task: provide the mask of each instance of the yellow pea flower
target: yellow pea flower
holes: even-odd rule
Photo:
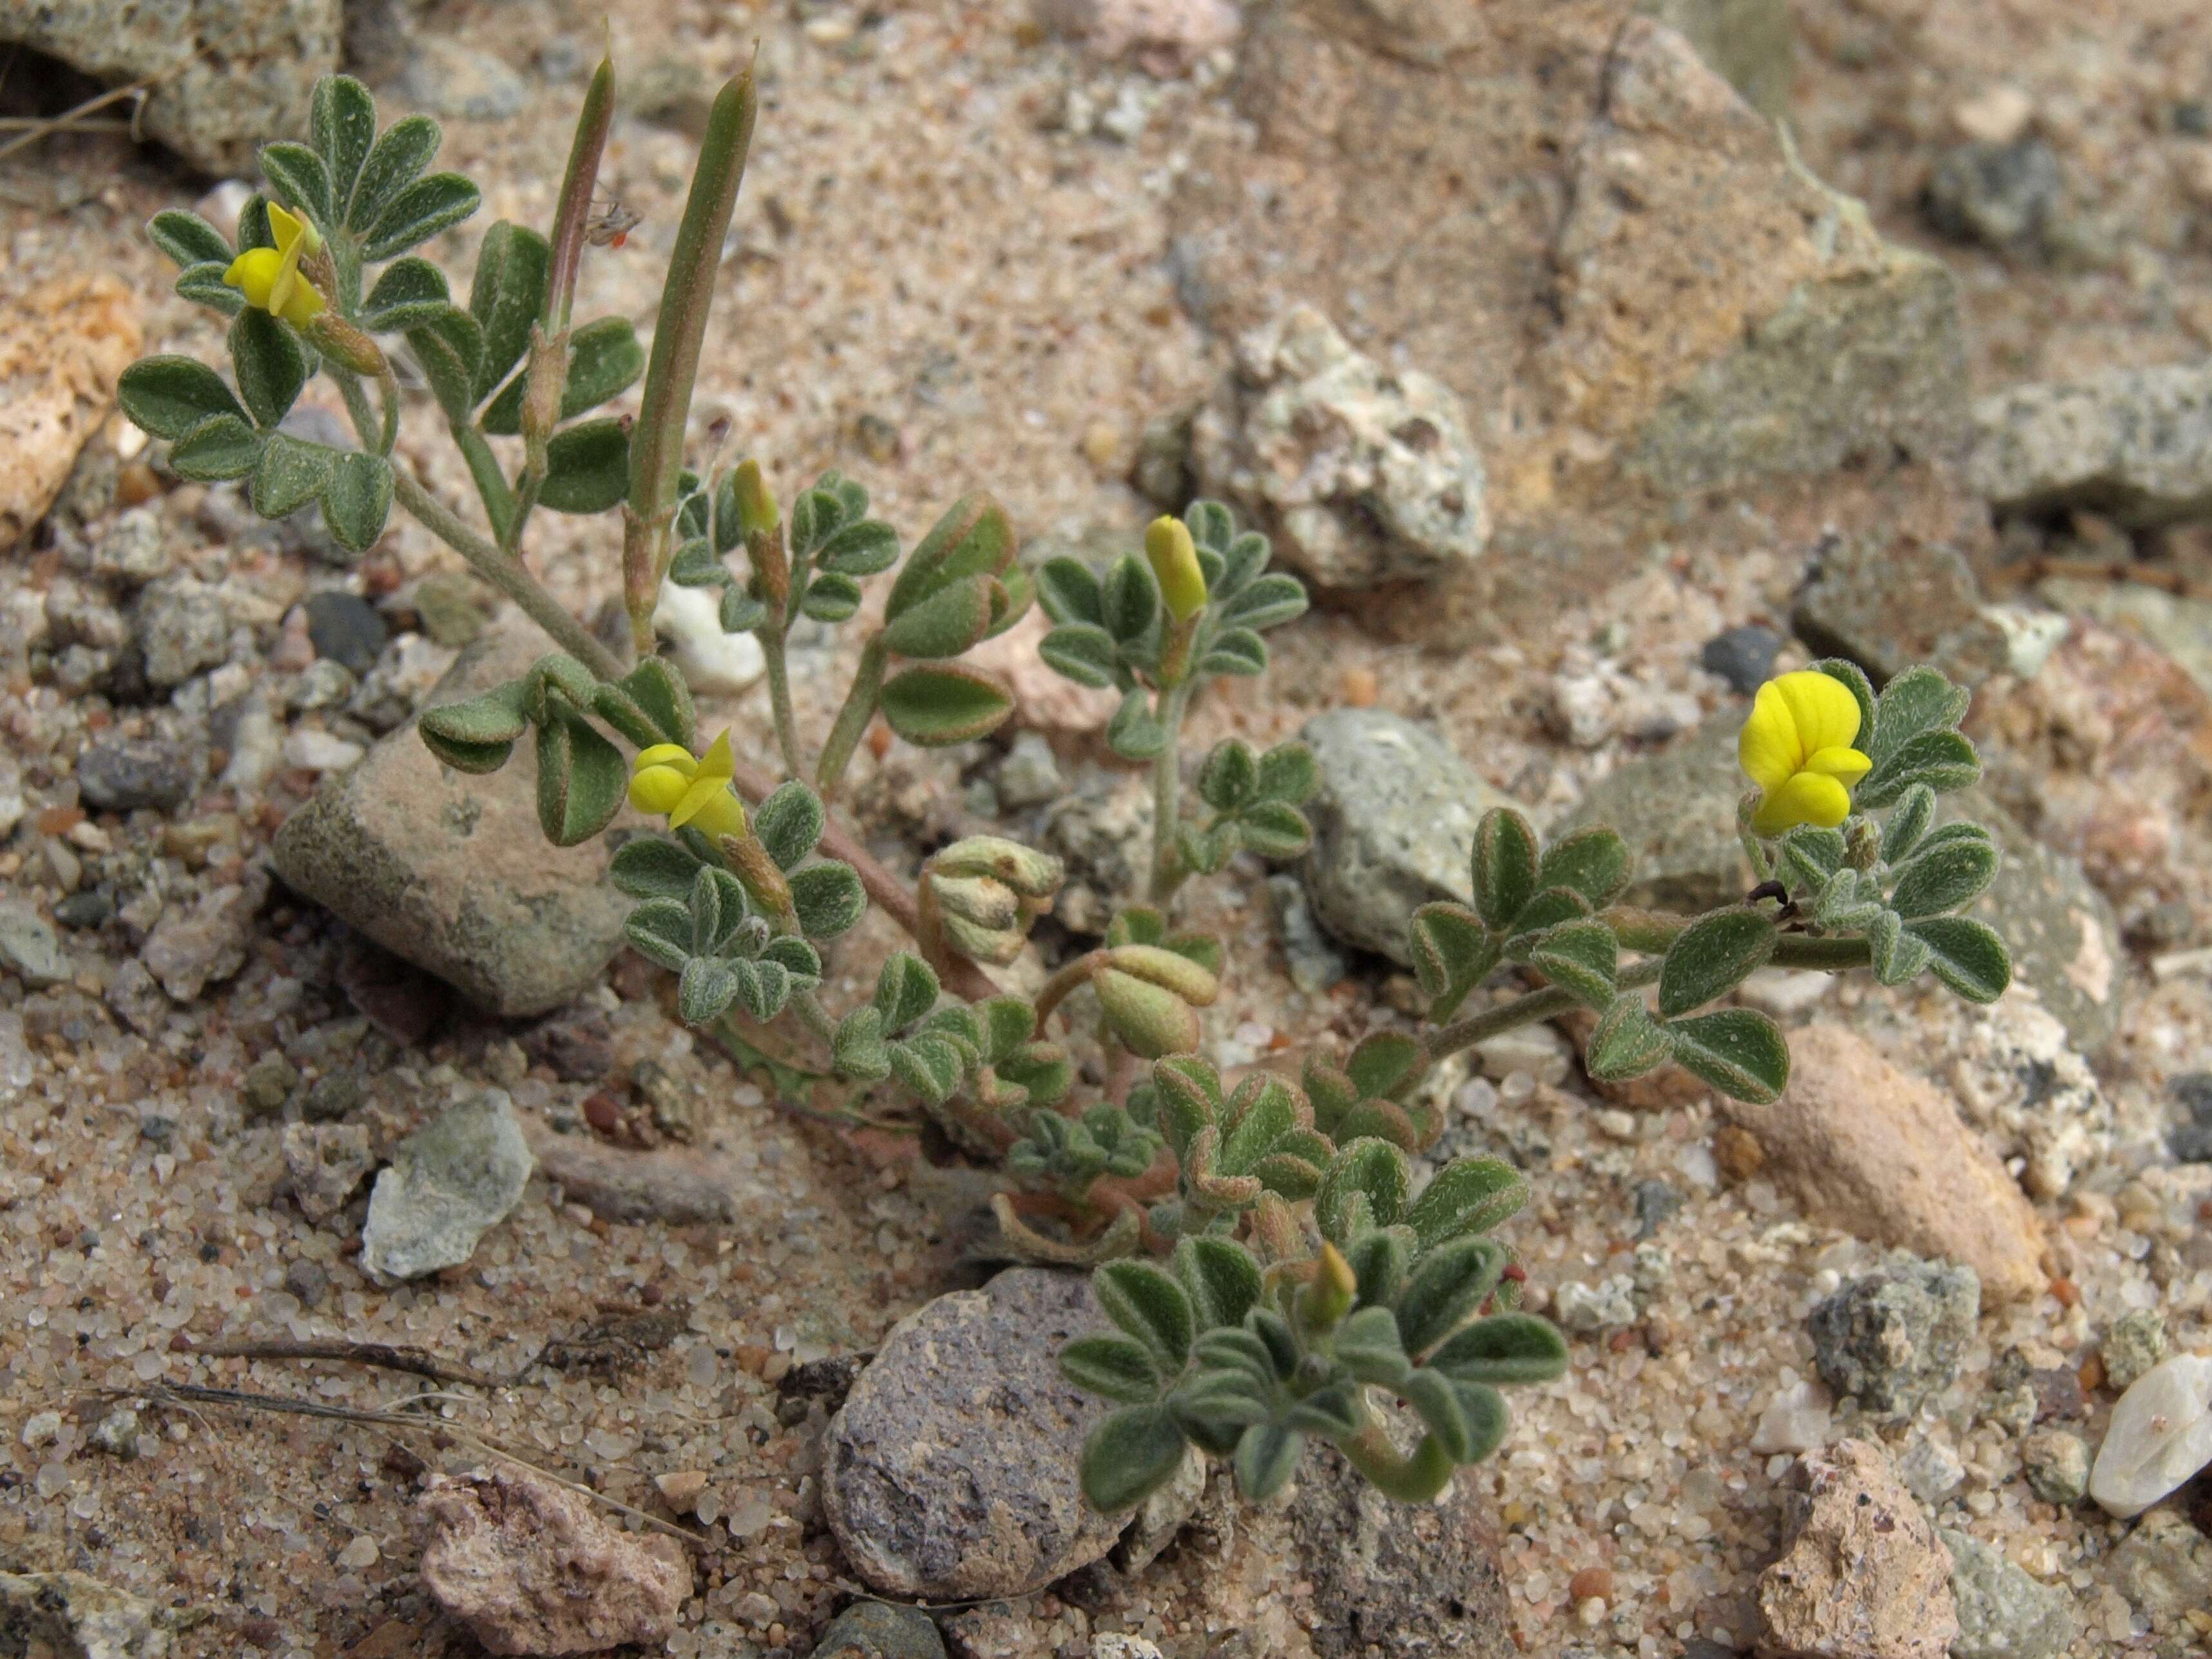
[[[1164,515],[1155,520],[1147,528],[1145,545],[1146,555],[1172,621],[1179,626],[1204,607],[1208,598],[1207,589],[1193,539],[1188,528],[1176,518]]]
[[[1843,682],[1816,670],[1785,674],[1761,686],[1739,741],[1740,764],[1763,793],[1751,820],[1754,834],[1772,838],[1799,823],[1830,828],[1841,824],[1850,812],[1850,786],[1871,768],[1870,758],[1854,747],[1862,719],[1856,698]]]
[[[748,823],[744,806],[730,788],[734,765],[726,729],[701,758],[678,744],[653,745],[635,756],[629,792],[630,802],[641,811],[666,817],[672,829],[691,824],[711,839],[745,834]]]
[[[249,305],[268,311],[302,330],[326,308],[322,296],[297,271],[301,258],[317,252],[322,241],[313,226],[273,202],[267,208],[276,248],[251,248],[240,253],[225,271],[224,283],[243,292]]]

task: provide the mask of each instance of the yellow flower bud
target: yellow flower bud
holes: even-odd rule
[[[635,757],[629,794],[630,803],[641,812],[666,817],[672,829],[691,825],[712,839],[745,834],[748,824],[744,807],[730,789],[734,765],[726,729],[703,757],[695,757],[681,745],[664,744],[651,746]]]
[[[1207,601],[1207,589],[1193,539],[1188,528],[1174,516],[1161,516],[1148,527],[1146,536],[1146,552],[1170,618],[1178,626],[1197,613]]]
[[[302,331],[326,306],[322,296],[298,273],[301,258],[319,252],[323,241],[312,225],[272,202],[268,210],[276,247],[247,249],[239,254],[224,272],[226,284],[241,290],[250,306],[270,312]]]
[[[1859,734],[1861,714],[1857,699],[1843,682],[1824,673],[1808,670],[1785,674],[1761,686],[1739,741],[1740,765],[1762,792],[1751,821],[1754,834],[1775,837],[1799,824],[1833,828],[1850,814],[1850,786],[1871,769],[1871,759],[1853,746]]]

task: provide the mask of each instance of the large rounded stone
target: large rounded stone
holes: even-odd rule
[[[829,1427],[823,1488],[829,1522],[847,1558],[866,1583],[884,1594],[938,1601],[1023,1595],[1105,1555],[1127,1517],[1099,1516],[1084,1503],[1076,1473],[1084,1440],[1109,1407],[1060,1377],[1055,1354],[1068,1339],[1106,1327],[1085,1275],[1020,1267],[1002,1273],[982,1290],[942,1296],[894,1328]]]

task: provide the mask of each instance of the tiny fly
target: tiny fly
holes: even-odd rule
[[[585,229],[586,240],[594,247],[618,249],[623,247],[630,232],[642,223],[643,216],[610,196],[605,205],[599,209],[587,219]]]

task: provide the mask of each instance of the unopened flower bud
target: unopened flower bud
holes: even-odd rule
[[[1176,518],[1163,515],[1149,525],[1146,536],[1146,552],[1171,619],[1179,626],[1198,613],[1207,603],[1207,589],[1193,539],[1188,528]]]
[[[308,341],[325,357],[348,372],[365,378],[377,378],[386,373],[387,364],[384,354],[368,333],[327,308],[315,314],[302,330]]]
[[[957,918],[986,930],[1000,930],[1015,927],[1021,917],[1020,900],[1012,888],[990,876],[955,876],[933,873],[929,879],[931,888],[943,913],[949,918]]]
[[[1158,947],[1132,944],[1115,947],[1108,955],[1110,967],[1169,991],[1182,1001],[1200,1007],[1211,1005],[1219,996],[1219,980],[1205,967],[1175,952]]]
[[[741,531],[748,538],[774,531],[780,521],[779,508],[757,460],[747,458],[736,467],[732,479]]]
[[[1065,878],[1065,867],[1061,860],[1008,839],[992,836],[975,836],[955,842],[935,855],[931,861],[932,872],[951,877],[990,877],[1024,898],[1033,900],[1048,900],[1058,892]]]
[[[1196,1051],[1201,1033],[1198,1016],[1187,1002],[1167,987],[1110,967],[1098,973],[1093,984],[1108,1027],[1127,1048],[1141,1058],[1155,1059],[1171,1053],[1189,1053]]]
[[[1323,1242],[1304,1298],[1305,1314],[1310,1323],[1318,1330],[1332,1329],[1349,1314],[1357,1296],[1357,1278],[1348,1263],[1333,1243]]]

